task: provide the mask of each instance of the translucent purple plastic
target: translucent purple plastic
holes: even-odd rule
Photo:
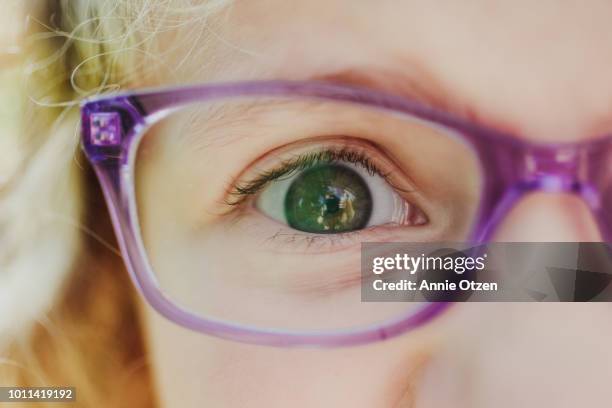
[[[486,128],[404,98],[367,89],[317,82],[279,81],[254,81],[233,83],[200,85],[180,88],[138,91],[86,100],[82,106],[82,146],[101,183],[122,253],[133,282],[152,307],[167,318],[185,327],[216,336],[244,342],[280,346],[308,345],[315,346],[344,346],[373,342],[396,336],[427,323],[446,309],[450,303],[430,303],[414,312],[408,303],[406,317],[367,328],[350,331],[300,333],[254,328],[201,317],[179,307],[161,292],[146,257],[139,231],[133,181],[134,158],[138,143],[148,127],[179,107],[193,103],[246,96],[306,97],[347,102],[401,114],[428,122],[448,133],[451,138],[460,138],[478,155],[484,180],[484,189],[471,237],[472,243],[482,243],[490,239],[500,222],[517,201],[527,193],[538,191],[573,194],[581,197],[590,209],[599,229],[603,241],[612,242],[612,135],[594,137],[581,143],[565,144],[535,144],[513,135]]]

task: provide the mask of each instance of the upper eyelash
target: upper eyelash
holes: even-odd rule
[[[344,148],[339,150],[328,149],[297,155],[294,157],[284,161],[279,165],[271,170],[262,172],[251,181],[241,184],[235,183],[230,190],[229,197],[238,197],[236,200],[226,199],[226,204],[234,206],[242,203],[250,196],[260,191],[271,182],[279,179],[283,177],[289,176],[318,164],[323,163],[327,164],[341,162],[359,165],[363,168],[371,175],[379,175],[388,182],[389,174],[381,171],[379,167],[374,164],[372,160],[363,153]]]

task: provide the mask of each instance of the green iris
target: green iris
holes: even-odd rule
[[[372,200],[369,188],[363,178],[355,171],[347,167],[335,164],[319,164],[305,170],[294,179],[286,194],[284,205],[287,222],[293,229],[314,233],[334,233],[351,231],[365,228],[370,218],[372,210]]]

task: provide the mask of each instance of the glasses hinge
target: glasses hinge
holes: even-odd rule
[[[90,141],[93,146],[116,146],[121,144],[122,134],[121,119],[119,113],[115,112],[96,112],[90,114]]]

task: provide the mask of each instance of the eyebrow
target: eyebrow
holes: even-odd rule
[[[431,75],[424,73],[419,74],[413,70],[408,70],[404,72],[367,67],[354,67],[331,72],[315,74],[305,78],[306,80],[326,82],[340,85],[355,86],[396,95],[435,109],[475,123],[481,123],[478,116],[464,104],[454,102],[448,92],[444,91],[442,87]],[[215,110],[214,114],[218,120],[222,120],[232,110],[236,113],[243,115],[259,105],[259,101],[254,101],[247,106],[232,107],[222,104]]]
[[[418,81],[412,76],[406,73],[391,71],[370,70],[357,68],[351,68],[340,71],[315,76],[310,79],[320,81],[331,82],[338,84],[357,86],[399,95],[441,110],[446,110],[450,108],[450,103],[449,98],[440,91],[436,85],[424,83],[426,81]]]
[[[350,68],[339,71],[313,76],[309,79],[313,80],[367,88],[404,97],[432,108],[467,118],[473,117],[472,111],[464,105],[453,102],[451,97],[434,79],[427,75],[422,79],[417,79],[416,75],[412,75],[406,72],[402,72],[363,68]]]

